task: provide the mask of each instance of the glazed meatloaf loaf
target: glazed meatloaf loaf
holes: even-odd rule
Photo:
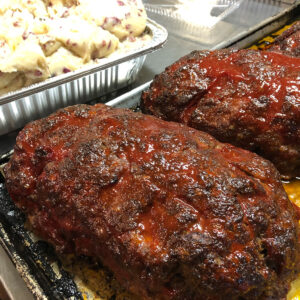
[[[248,50],[219,50],[215,51],[195,51],[179,60],[155,77],[149,90],[142,95],[142,106],[143,112],[152,114],[165,120],[176,121],[209,133],[219,140],[253,151],[273,162],[283,176],[288,178],[300,176],[300,58],[291,57],[272,52]]]
[[[252,153],[228,144],[222,144],[209,135],[181,124],[163,121],[157,118],[122,109],[115,109],[99,104],[94,106],[80,105],[64,109],[44,119],[30,123],[19,134],[13,155],[5,170],[7,188],[13,200],[27,215],[34,231],[53,244],[58,251],[87,255],[99,260],[114,272],[117,279],[127,288],[144,299],[215,299],[280,299],[286,295],[290,283],[296,275],[299,265],[299,254],[298,223],[292,205],[284,191],[277,171],[270,162]]]

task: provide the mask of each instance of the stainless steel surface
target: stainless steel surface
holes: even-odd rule
[[[16,300],[18,299],[23,300],[24,295],[24,299],[33,299],[33,294],[36,299],[47,300],[42,290],[38,284],[35,277],[36,274],[32,274],[32,273],[24,259],[18,255],[12,242],[8,236],[2,224],[0,222],[0,231],[1,235],[0,242],[0,250],[1,248],[0,257],[0,281],[2,282],[2,286],[11,300]],[[31,293],[30,294],[28,288],[29,288]],[[19,279],[23,278],[23,281]]]
[[[32,300],[34,299],[32,295],[29,291],[24,281],[21,277],[16,271],[15,267],[9,259],[6,259],[6,254],[1,246],[0,249],[0,300]]]
[[[106,103],[108,105],[113,107],[124,108],[133,108],[137,106],[139,104],[141,95],[143,91],[147,89],[150,85],[152,81],[150,81],[146,83],[112,100]]]
[[[155,50],[162,46],[165,42],[167,38],[167,31],[161,26],[152,20],[148,20],[147,24],[147,28],[153,36],[152,40],[143,47],[129,52],[119,57],[102,59],[101,63],[87,66],[79,70],[58,76],[0,97],[0,136],[12,131],[23,126],[30,121],[47,115],[59,108],[78,103],[83,103],[100,96],[116,90],[128,85],[134,82],[144,62],[146,54]]]

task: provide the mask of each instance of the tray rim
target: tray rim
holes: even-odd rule
[[[18,273],[24,281],[28,289],[32,294],[35,299],[42,300],[48,300],[42,288],[31,273],[30,269],[28,265],[25,261],[17,252],[12,245],[12,242],[8,236],[4,228],[0,222],[0,247],[2,247],[9,258],[15,267]]]

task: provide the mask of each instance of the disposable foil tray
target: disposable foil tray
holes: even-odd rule
[[[216,41],[224,39],[224,36],[227,32],[227,28],[223,28],[229,26],[229,30],[231,26],[221,21],[234,12],[241,4],[245,0],[208,0],[204,1],[186,0],[165,0],[163,5],[159,2],[155,0],[147,0],[145,3],[146,10],[151,13],[164,17],[170,25],[169,28],[173,34],[178,34],[186,38],[210,45],[216,42]]]
[[[276,0],[187,0],[143,0],[148,16],[156,20],[169,29],[170,34],[196,44],[198,49],[218,49],[227,47],[239,40],[243,39],[250,35],[254,35],[257,31],[261,35],[261,29],[264,28],[264,35],[268,35],[272,30],[270,23],[277,22],[277,28],[281,27],[290,18],[293,13],[300,13],[296,11],[300,4],[300,0],[286,0],[284,1]]]
[[[118,57],[101,59],[100,63],[87,66],[75,71],[57,76],[40,83],[35,84],[17,91],[6,94],[0,97],[0,136],[22,127],[30,121],[46,116],[60,108],[74,104],[83,103],[129,85],[134,82],[145,60],[147,54],[163,46],[167,38],[167,33],[166,29],[148,18],[146,30],[153,37],[144,47],[128,52],[123,55]]]

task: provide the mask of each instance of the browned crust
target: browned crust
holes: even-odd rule
[[[113,109],[100,104],[95,106],[80,105],[63,109],[47,118],[31,123],[19,134],[13,156],[5,169],[7,189],[17,205],[25,211],[32,226],[39,235],[53,244],[60,251],[92,256],[100,260],[113,271],[120,282],[127,288],[146,299],[279,299],[286,294],[291,280],[295,277],[299,253],[298,224],[293,208],[285,193],[276,170],[271,163],[254,154],[227,144],[220,143],[207,134],[182,125],[121,109]]]
[[[273,162],[283,176],[290,178],[300,176],[300,87],[299,83],[300,65],[300,59],[266,51],[242,50],[220,50],[216,51],[195,51],[179,60],[170,66],[163,72],[155,77],[149,90],[143,93],[141,102],[143,112],[149,113],[166,120],[176,121],[209,133],[219,140],[253,151]]]

